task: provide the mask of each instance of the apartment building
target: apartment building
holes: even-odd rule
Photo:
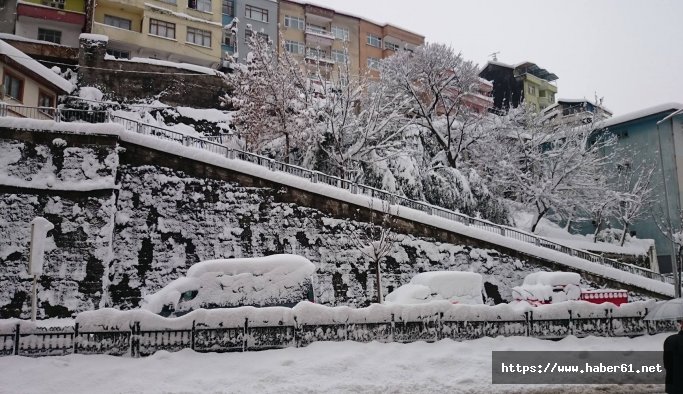
[[[391,56],[395,51],[405,49],[410,50],[424,43],[424,37],[388,24],[378,24],[354,15],[338,12],[332,9],[305,2],[293,0],[280,0],[279,21],[283,42],[279,50],[292,53],[304,59],[310,73],[319,70],[328,75],[334,70],[334,65],[348,61],[352,75],[368,71],[376,77],[380,59]]]
[[[86,23],[85,0],[26,0],[16,2],[16,19],[14,27],[16,35],[31,39],[39,40],[74,48],[79,48],[79,36]]]
[[[269,40],[276,49],[278,42],[278,30],[277,26],[279,5],[277,1],[273,0],[234,0],[235,4],[235,16],[240,21],[237,25],[237,31],[235,35],[235,45],[238,55],[238,60],[243,63],[246,58],[246,54],[249,52],[248,45],[248,41],[251,35],[256,34],[260,35]]]
[[[543,110],[543,115],[544,121],[554,124],[589,123],[597,122],[608,119],[612,116],[612,112],[604,106],[586,99],[558,99],[556,103],[551,105]]]
[[[219,65],[222,55],[223,30],[222,17],[222,2],[218,0],[97,0],[92,23],[92,33],[109,36],[108,50],[109,54],[119,58],[144,57],[179,62],[185,62],[215,68]]]
[[[493,83],[493,95],[495,109],[506,110],[511,107],[517,107],[522,101],[537,111],[540,111],[555,103],[555,96],[558,90],[555,82],[558,78],[555,74],[544,69],[531,62],[524,62],[512,65],[496,61],[489,61],[480,72],[479,76]]]
[[[368,72],[373,76],[378,76],[379,63],[381,59],[389,57],[399,50],[406,50],[411,51],[424,43],[424,36],[419,35],[404,29],[388,24],[380,24],[366,20],[360,20],[360,47],[359,66],[361,72]]]

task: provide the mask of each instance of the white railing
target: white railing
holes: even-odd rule
[[[111,115],[103,111],[89,111],[93,113],[85,118],[102,119],[123,125],[126,130],[177,142],[187,146],[203,149],[228,158],[241,160],[262,166],[274,171],[279,171],[307,179],[313,183],[322,183],[350,191],[351,193],[367,195],[393,204],[425,212],[432,215],[454,221],[475,228],[582,259],[604,266],[615,268],[633,274],[671,284],[674,284],[674,279],[651,270],[604,257],[598,254],[566,246],[515,228],[468,216],[451,210],[415,200],[386,191],[331,175],[278,161],[264,156],[229,147],[216,141],[218,137],[201,138],[185,135],[178,132],[120,116]],[[3,111],[3,105],[0,103],[0,116],[12,116]],[[26,107],[29,113],[40,108]],[[62,109],[61,113],[72,111]]]

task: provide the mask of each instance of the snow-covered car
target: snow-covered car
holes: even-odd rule
[[[472,272],[450,271],[432,271],[418,274],[412,278],[410,282],[399,287],[385,297],[386,304],[421,304],[439,300],[444,301],[448,301],[455,304],[483,304],[487,297],[484,289],[482,275]]]
[[[583,300],[592,303],[601,304],[599,303],[610,302],[618,306],[624,303],[628,302],[628,292],[624,290],[601,289],[597,290],[591,290],[581,289],[580,284],[581,277],[578,273],[564,272],[536,272],[526,276],[521,286],[513,287],[512,292],[514,301],[525,301],[534,306],[538,305],[555,303],[573,300]]]
[[[278,306],[292,307],[302,301],[315,302],[311,277],[315,270],[314,264],[302,256],[280,254],[257,258],[224,259],[204,261],[191,266],[186,275],[173,281],[155,293],[145,296],[140,307],[163,316],[180,316],[200,308],[229,308],[243,306],[253,306],[257,307]]]

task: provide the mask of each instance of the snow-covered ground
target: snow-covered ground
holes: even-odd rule
[[[616,393],[663,392],[663,385],[600,386],[594,385],[491,385],[491,352],[508,350],[541,351],[619,350],[660,351],[667,334],[635,338],[569,338],[556,342],[523,337],[489,338],[460,342],[445,340],[434,343],[419,342],[408,344],[389,343],[319,342],[307,347],[244,353],[202,354],[187,350],[176,353],[160,352],[147,358],[133,359],[124,357],[76,355],[44,358],[0,357],[0,393],[193,393],[304,393],[308,392],[345,393],[351,392],[404,393],[488,393],[509,392]]]

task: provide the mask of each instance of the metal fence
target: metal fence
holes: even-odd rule
[[[142,134],[149,135],[201,149],[230,158],[249,162],[275,171],[279,171],[303,178],[315,183],[322,183],[350,191],[351,193],[367,195],[393,204],[425,212],[429,214],[502,236],[575,257],[601,265],[611,267],[637,275],[674,285],[674,279],[648,269],[607,258],[601,255],[563,245],[515,228],[501,225],[412,199],[349,180],[293,165],[277,161],[267,157],[226,146],[222,137],[193,137],[171,130],[124,117],[108,115],[106,111],[91,111],[60,109],[50,109],[59,113],[59,119],[69,119],[69,113],[77,120],[82,119],[109,121],[121,124],[126,130]],[[41,116],[41,108],[16,106],[0,104],[0,116],[8,116],[8,111],[23,111],[24,117]]]
[[[80,331],[78,323],[73,327],[23,331],[18,323],[12,333],[0,334],[0,356],[17,355],[33,357],[74,354],[103,354],[121,356],[142,357],[151,355],[160,350],[175,351],[190,349],[200,352],[240,352],[293,347],[303,347],[318,341],[394,342],[407,343],[419,341],[435,342],[442,339],[467,340],[484,337],[509,336],[521,336],[545,339],[559,339],[571,335],[579,337],[594,336],[617,337],[631,337],[676,331],[676,323],[667,321],[645,321],[642,316],[612,317],[608,309],[604,317],[578,318],[558,319],[534,319],[531,311],[518,320],[485,321],[481,320],[446,320],[441,313],[414,321],[403,321],[392,316],[389,321],[324,324],[294,324],[250,325],[248,317],[239,327],[207,327],[192,322],[192,326],[185,329],[146,329],[137,321],[125,329],[90,331]]]

